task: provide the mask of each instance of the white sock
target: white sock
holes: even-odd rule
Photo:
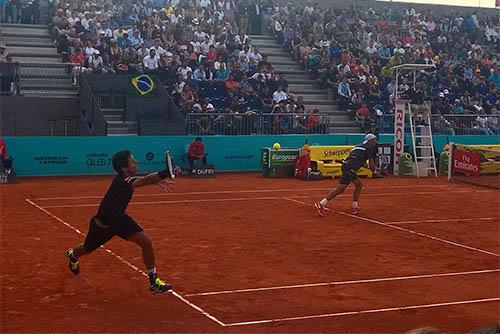
[[[353,201],[352,203],[352,207],[353,209],[357,209],[358,207],[358,202],[357,201]]]
[[[328,204],[328,200],[325,198],[324,198],[319,202],[322,206],[326,206]]]

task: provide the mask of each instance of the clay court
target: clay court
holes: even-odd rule
[[[434,326],[444,332],[465,332],[497,323],[500,304],[499,191],[447,181],[443,178],[366,180],[360,204],[364,212],[356,217],[349,213],[352,188],[328,206],[333,210],[324,218],[318,217],[311,204],[327,192],[337,181],[306,182],[288,179],[266,179],[257,174],[223,174],[211,179],[177,179],[174,193],[162,193],[160,188],[152,187],[137,190],[128,211],[152,237],[156,249],[159,274],[174,286],[175,293],[150,296],[140,250],[117,237],[90,256],[81,259],[81,275],[75,276],[68,271],[65,250],[83,240],[87,225],[112,177],[21,178],[18,184],[1,186],[1,332],[159,332],[182,333],[401,333],[417,327]]]

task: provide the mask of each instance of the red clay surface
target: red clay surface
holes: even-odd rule
[[[360,204],[364,210],[359,218],[349,215],[352,188],[329,204],[329,208],[345,213],[331,212],[324,218],[318,217],[310,204],[319,199],[338,181],[305,182],[289,179],[266,179],[257,174],[225,174],[209,179],[177,179],[174,194],[164,194],[157,186],[137,190],[128,211],[154,240],[159,274],[174,285],[174,289],[184,300],[171,294],[151,296],[148,292],[140,250],[117,237],[104,246],[114,254],[101,249],[80,260],[82,273],[77,277],[67,269],[65,250],[85,238],[72,229],[86,233],[88,223],[112,177],[21,178],[18,184],[1,186],[1,277],[1,332],[153,332],[186,333],[401,333],[421,326],[435,326],[443,332],[468,332],[473,329],[494,325],[499,319],[500,295],[499,191],[438,179],[407,179],[365,180]],[[200,312],[200,308],[211,315],[212,319]],[[119,255],[138,270],[121,261]]]

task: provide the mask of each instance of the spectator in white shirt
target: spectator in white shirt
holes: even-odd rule
[[[250,57],[250,47],[249,45],[245,45],[243,48],[243,50],[239,51],[238,55],[238,59],[241,59],[242,55],[243,56],[245,57],[245,61],[249,62],[250,60],[249,55]]]
[[[159,58],[156,54],[156,51],[152,48],[151,48],[148,55],[143,59],[143,64],[145,72],[153,72],[157,70],[158,68],[158,64]]]
[[[179,68],[178,67],[177,73],[182,75],[183,79],[186,80],[188,76],[188,72],[193,73],[192,69],[184,62]]]
[[[72,28],[73,27],[74,27],[76,23],[77,22],[81,20],[76,16],[76,11],[72,11],[71,14],[72,15],[68,18],[68,22]]]
[[[181,12],[180,11],[178,7],[170,17],[170,22],[175,25],[176,24],[177,24],[180,18],[182,18]]]
[[[256,47],[252,48],[254,49],[252,53],[249,54],[249,60],[251,65],[255,65],[255,66],[262,60],[262,56],[259,52],[259,49]]]
[[[203,32],[199,26],[198,25],[195,31],[194,30],[194,35],[197,41],[201,42],[205,40],[205,38],[207,35],[204,31]],[[197,19],[193,19],[194,22],[198,22],[198,20]]]
[[[277,104],[284,100],[286,101],[288,98],[287,94],[283,91],[283,87],[282,86],[278,86],[277,91],[274,92],[272,96],[273,100],[273,103]]]
[[[100,54],[99,50],[94,50],[94,54],[90,56],[88,60],[89,68],[93,70],[91,71],[94,73],[98,73],[107,74],[108,72],[104,67],[103,59],[100,55]]]
[[[167,52],[166,51],[162,46],[161,41],[158,37],[156,40],[155,38],[155,44],[154,46],[150,48],[150,50],[154,49],[157,56],[158,55],[160,57]]]
[[[203,8],[207,8],[211,6],[211,1],[209,0],[199,0],[198,3],[199,7]]]
[[[207,36],[206,34],[205,39],[200,45],[200,50],[202,54],[206,55],[208,53],[209,49],[212,44],[208,35]]]
[[[87,30],[89,29],[89,25],[90,17],[89,12],[85,12],[84,14],[84,18],[80,20],[81,23],[85,30]]]

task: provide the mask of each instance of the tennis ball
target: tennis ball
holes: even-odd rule
[[[274,149],[279,150],[281,147],[282,146],[278,143],[274,143],[273,146]]]

